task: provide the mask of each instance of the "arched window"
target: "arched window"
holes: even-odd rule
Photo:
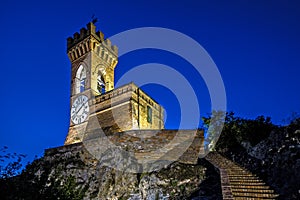
[[[81,64],[77,71],[75,80],[76,82],[75,81],[76,86],[75,90],[76,94],[83,92],[85,90],[86,80],[86,71],[85,69]]]
[[[104,94],[105,92],[105,83],[102,75],[100,73],[97,78],[97,87],[98,91],[100,94]]]

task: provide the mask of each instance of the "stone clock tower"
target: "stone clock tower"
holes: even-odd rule
[[[67,53],[71,63],[71,84],[70,107],[70,120],[68,133],[63,146],[46,150],[44,156],[52,159],[57,156],[61,157],[80,154],[83,162],[90,163],[89,159],[101,161],[99,166],[109,166],[121,171],[136,172],[140,170],[150,171],[157,170],[159,166],[163,167],[175,161],[191,164],[197,164],[199,156],[204,156],[204,142],[203,131],[199,130],[166,130],[164,127],[164,111],[163,107],[140,88],[132,82],[116,88],[114,88],[114,70],[118,62],[118,50],[116,46],[111,45],[110,40],[105,38],[102,32],[98,31],[93,23],[88,23],[86,27],[77,32],[67,39]],[[99,192],[97,199],[103,199]],[[124,158],[126,162],[121,162]]]
[[[82,28],[79,33],[77,32],[67,39],[67,53],[71,63],[71,96],[70,125],[68,135],[65,142],[66,145],[83,141],[84,136],[87,132],[88,127],[97,126],[112,132],[120,132],[133,129],[160,129],[164,128],[163,119],[163,108],[156,102],[133,83],[128,84],[114,90],[114,70],[118,61],[118,48],[112,45],[109,39],[104,39],[104,34],[96,29],[94,24],[91,22],[87,24],[87,28]],[[98,121],[97,125],[91,122],[92,117]]]

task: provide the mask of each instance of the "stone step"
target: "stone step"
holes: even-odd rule
[[[173,144],[168,146],[168,147],[158,151],[154,152],[137,152],[135,153],[135,157],[140,161],[153,162],[159,160],[177,160],[180,155],[181,154],[177,152],[185,152],[186,150],[187,149],[180,146],[182,145],[179,145],[176,143]]]
[[[267,198],[275,198],[279,196],[272,193],[257,193],[241,192],[232,192],[233,196],[236,197],[248,197],[252,198],[250,197]]]
[[[252,186],[263,186],[266,184],[263,182],[242,182],[244,183],[236,182],[230,182],[230,185],[234,186],[237,185]]]
[[[253,182],[264,182],[261,180],[253,178],[252,179],[248,178],[250,179],[245,179],[233,178],[229,178],[229,181],[234,182],[246,183]]]
[[[274,194],[274,191],[269,189],[261,189],[254,187],[256,188],[234,188],[232,187],[231,189],[233,193],[236,192],[243,192],[258,193],[269,193]]]
[[[211,163],[220,170],[221,182],[222,189],[223,199],[248,200],[255,199],[253,200],[260,199],[275,199],[279,196],[275,192],[254,174],[240,166],[222,156],[215,152],[208,154],[207,159]],[[228,192],[228,188],[230,189]]]
[[[241,183],[239,184],[248,183],[262,183],[263,181],[255,179],[251,180],[250,179],[246,180],[248,179],[244,180],[239,179],[241,180],[234,180],[230,179],[230,182],[235,183]]]
[[[234,171],[249,171],[245,169],[240,167],[224,166],[229,170]]]
[[[229,174],[228,172],[228,177],[239,178],[258,178],[254,175],[252,174]]]
[[[244,169],[240,168],[239,169],[225,168],[229,171],[227,172],[241,173],[245,173],[252,174],[252,173]]]
[[[269,200],[276,200],[276,198],[270,198],[272,197],[266,198],[268,197],[263,198],[257,197],[235,197],[232,199],[237,200],[262,200],[260,199]]]
[[[232,180],[257,180],[260,179],[254,176],[242,176],[232,175],[228,175],[228,177]]]
[[[232,188],[236,189],[241,188],[239,189],[244,189],[245,188],[246,189],[252,186],[242,185],[234,185]],[[270,187],[265,185],[255,185],[255,188],[258,189],[266,189],[266,190],[270,189]]]
[[[229,165],[223,167],[226,167],[230,170],[245,170],[248,171],[244,168],[239,166],[233,165],[227,166]]]
[[[248,177],[256,177],[256,175],[246,172],[240,173],[235,172],[231,172],[227,170],[226,171],[228,175],[229,176],[233,176]]]

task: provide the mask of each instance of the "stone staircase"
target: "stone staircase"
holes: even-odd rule
[[[145,138],[143,143],[150,143],[157,148],[148,151],[135,151],[135,156],[138,160],[139,163],[152,163],[162,161],[167,161],[172,162],[176,161],[188,164],[197,164],[198,157],[204,154],[204,149],[202,133],[197,130],[180,130],[170,131],[164,130],[157,139],[153,138]],[[142,148],[146,149],[150,150],[149,148]]]
[[[173,135],[172,141],[166,144],[161,148],[159,148],[153,151],[147,152],[135,152],[135,157],[140,161],[149,162],[153,162],[161,160],[175,161],[179,159],[180,155],[187,150],[187,149],[193,141],[195,136],[193,135],[195,134],[180,134],[180,132],[178,133]]]
[[[221,183],[223,199],[226,200],[240,200],[273,199],[277,199],[278,195],[274,191],[255,175],[243,168],[237,164],[229,160],[216,152],[211,152],[204,158],[219,169],[221,178]]]

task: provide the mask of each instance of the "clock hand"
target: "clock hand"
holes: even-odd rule
[[[83,102],[85,103],[82,103],[79,109],[77,110],[76,115],[79,113],[82,108],[87,102]]]

